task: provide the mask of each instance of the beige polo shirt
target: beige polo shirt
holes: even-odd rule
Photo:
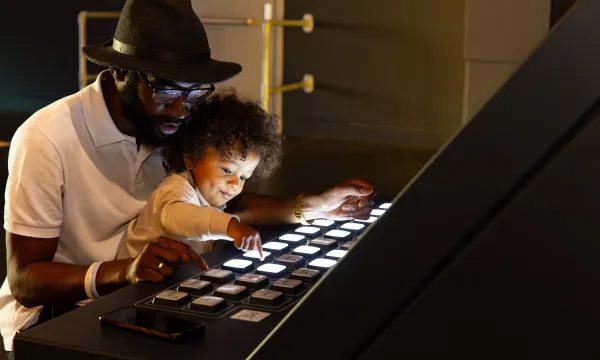
[[[87,266],[96,261],[111,261],[117,257],[117,252],[126,232],[127,224],[138,215],[148,198],[165,176],[161,158],[152,148],[141,146],[138,153],[135,139],[121,133],[114,124],[105,104],[100,83],[101,78],[112,75],[104,71],[94,83],[75,94],[62,99],[38,111],[20,126],[12,139],[9,155],[9,174],[5,195],[4,228],[10,232],[35,238],[50,238],[59,237],[58,247],[52,261]],[[13,338],[17,331],[27,328],[36,322],[41,308],[25,308],[14,299],[5,280],[0,290],[0,328],[7,350],[11,351]]]

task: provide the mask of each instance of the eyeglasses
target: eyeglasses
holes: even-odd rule
[[[215,91],[215,86],[212,84],[198,88],[188,90],[156,88],[148,79],[147,76],[140,72],[138,73],[146,82],[153,91],[153,95],[152,99],[154,103],[161,104],[168,104],[172,103],[183,96],[185,94],[187,103],[193,103],[195,104],[200,102],[207,98],[211,93]]]

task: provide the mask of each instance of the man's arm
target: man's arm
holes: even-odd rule
[[[299,222],[294,213],[296,201],[296,198],[278,198],[255,194],[242,194],[231,200],[227,205],[227,212],[237,215],[242,223],[257,225],[292,224]]]
[[[51,262],[58,246],[58,238],[44,239],[23,236],[7,232],[6,235],[8,280],[11,292],[20,303],[28,307],[40,305],[73,303],[87,299],[83,284],[88,267]],[[109,293],[129,284],[127,277],[127,267],[132,263],[133,259],[104,262],[97,272],[96,286],[100,296]]]
[[[58,238],[44,239],[23,236],[7,232],[6,238],[7,248],[7,261],[8,281],[11,292],[18,302],[27,307],[42,305],[75,303],[88,298],[85,292],[84,283],[89,266],[80,266],[51,262],[58,245]],[[179,265],[191,260],[202,270],[208,269],[206,263],[187,245],[171,239],[162,238],[147,246],[137,258],[103,262],[98,270],[96,278],[96,289],[101,296],[112,292],[132,283],[143,281],[151,281],[156,282],[173,273]],[[162,267],[157,266],[162,262]]]
[[[376,192],[370,184],[360,179],[349,179],[330,189],[320,194],[304,194],[302,202],[302,212],[305,220],[311,220],[319,218],[324,218],[336,220],[355,218],[361,219],[368,218],[373,203],[372,199]],[[227,203],[227,211],[239,216],[241,222],[254,225],[294,224],[299,222],[295,215],[297,197],[279,198],[253,194],[241,194]]]

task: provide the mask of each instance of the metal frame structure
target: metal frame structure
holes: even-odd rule
[[[273,87],[271,84],[271,50],[272,30],[273,26],[296,27],[300,27],[306,33],[311,33],[314,29],[314,20],[313,15],[308,13],[304,14],[302,19],[298,20],[288,20],[290,19],[279,20],[273,19],[272,12],[272,5],[267,2],[264,6],[264,20],[259,20],[251,17],[243,18],[219,18],[213,17],[200,19],[203,24],[239,26],[251,26],[262,25],[263,40],[262,58],[260,102],[265,110],[269,109],[272,94],[277,93],[303,89],[305,93],[312,93],[314,89],[314,78],[312,74],[305,74],[302,81]],[[120,15],[120,11],[81,11],[78,15],[78,33],[80,54],[79,55],[79,85],[81,89],[86,86],[91,82],[95,80],[98,74],[89,74],[87,70],[87,60],[80,49],[87,45],[87,23],[89,19],[118,19]],[[282,128],[282,124],[280,119],[280,131]]]

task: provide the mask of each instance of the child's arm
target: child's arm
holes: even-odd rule
[[[372,186],[363,180],[359,179],[350,179],[320,194],[307,194],[302,197],[302,212],[305,219],[310,220],[318,218],[324,218],[336,220],[355,218],[367,219],[372,209],[372,199],[376,192]],[[285,223],[299,223],[295,211],[297,197],[287,198],[279,198],[250,194],[242,194],[228,202],[227,210],[239,217],[241,222],[258,225],[269,225]]]
[[[166,237],[176,238],[179,237],[188,238],[205,236],[211,239],[224,239],[233,240],[237,248],[245,250],[258,250],[262,260],[261,242],[259,233],[255,230],[239,222],[236,216],[224,213],[214,208],[208,207],[201,207],[181,202],[177,202],[169,205],[163,209],[161,220]]]
[[[182,238],[201,238],[202,240],[217,239],[232,239],[226,234],[230,220],[235,217],[230,214],[224,213],[215,208],[209,207],[202,207],[192,204],[181,202],[174,202],[168,204],[162,209],[160,221],[165,236],[173,239]]]

